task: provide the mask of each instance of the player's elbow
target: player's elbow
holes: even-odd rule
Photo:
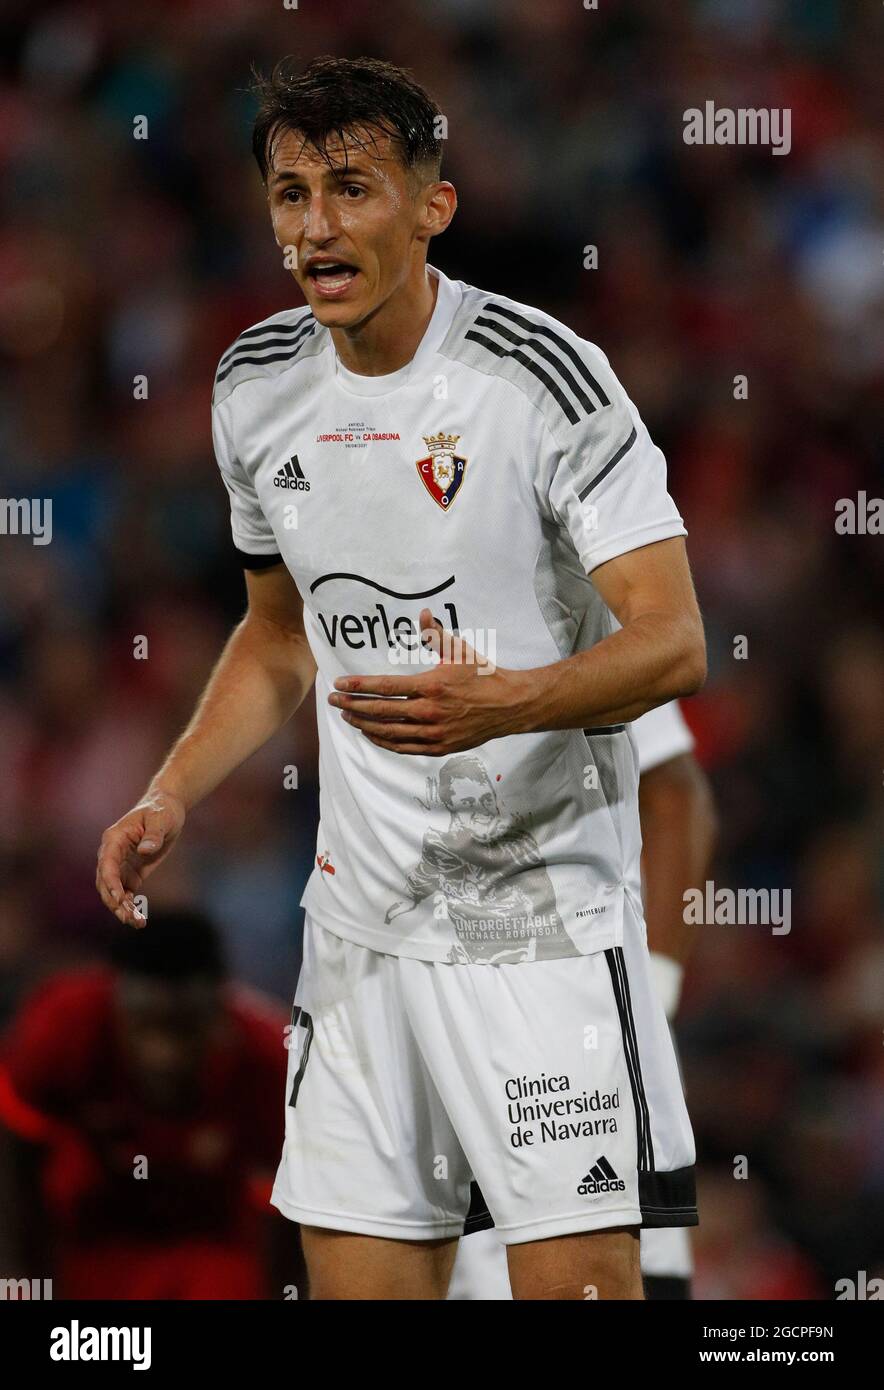
[[[675,683],[671,698],[683,698],[696,694],[704,686],[707,676],[707,658],[705,638],[701,622],[687,624],[680,637],[678,657],[673,674]]]
[[[686,698],[699,692],[705,684],[707,676],[707,666],[705,648],[686,656],[681,664],[679,684],[673,695],[677,698]]]

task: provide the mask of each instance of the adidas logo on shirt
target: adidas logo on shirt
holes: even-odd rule
[[[296,490],[309,491],[311,485],[304,475],[296,454],[275,474],[273,481],[275,487]]]
[[[625,1191],[625,1182],[619,1179],[614,1169],[605,1156],[601,1156],[582,1180],[577,1189],[579,1194],[594,1196],[613,1191]]]

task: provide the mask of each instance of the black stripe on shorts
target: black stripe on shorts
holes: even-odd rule
[[[639,1173],[654,1170],[654,1161],[649,1112],[644,1088],[625,963],[621,947],[615,947],[604,952],[611,977],[615,1000],[620,1021],[625,1056],[636,1116],[637,1140],[637,1168]]]

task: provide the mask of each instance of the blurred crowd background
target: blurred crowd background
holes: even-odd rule
[[[6,0],[0,19],[0,494],[53,499],[52,544],[0,535],[0,1027],[42,980],[102,957],[113,932],[93,889],[100,832],[133,802],[183,723],[245,598],[230,542],[226,497],[210,453],[209,400],[216,359],[243,328],[293,302],[296,292],[271,235],[249,146],[249,68],[292,54],[375,55],[411,66],[449,118],[444,170],[461,195],[458,218],[430,256],[447,274],[543,308],[602,346],[667,456],[708,629],[710,681],[685,710],[718,799],[722,839],[713,877],[718,886],[791,889],[791,933],[750,926],[700,926],[679,1029],[701,1173],[697,1298],[833,1298],[836,1279],[884,1275],[884,950],[881,847],[884,714],[883,539],[835,532],[837,500],[882,494],[881,409],[884,363],[881,8],[842,0],[601,0],[597,11],[574,0],[300,0],[180,0],[142,5]],[[151,907],[198,903],[220,925],[233,974],[286,1008],[295,987],[302,916],[298,901],[315,853],[316,745],[311,707],[191,817],[184,840],[151,883]],[[718,106],[791,108],[792,151],[683,144],[683,112],[712,98]],[[297,765],[298,789],[284,789],[282,768]],[[135,400],[133,378],[148,377],[148,400]],[[134,117],[147,116],[148,139],[133,139]],[[736,1156],[748,1158],[748,1180],[733,1179]],[[735,376],[748,377],[748,398],[735,399]],[[598,247],[598,268],[585,269],[586,247]],[[148,660],[135,659],[137,637],[148,638]]]

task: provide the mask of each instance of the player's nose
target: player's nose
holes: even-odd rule
[[[336,220],[333,202],[321,196],[312,197],[307,210],[304,227],[305,238],[315,249],[320,249],[338,234],[339,228]]]

